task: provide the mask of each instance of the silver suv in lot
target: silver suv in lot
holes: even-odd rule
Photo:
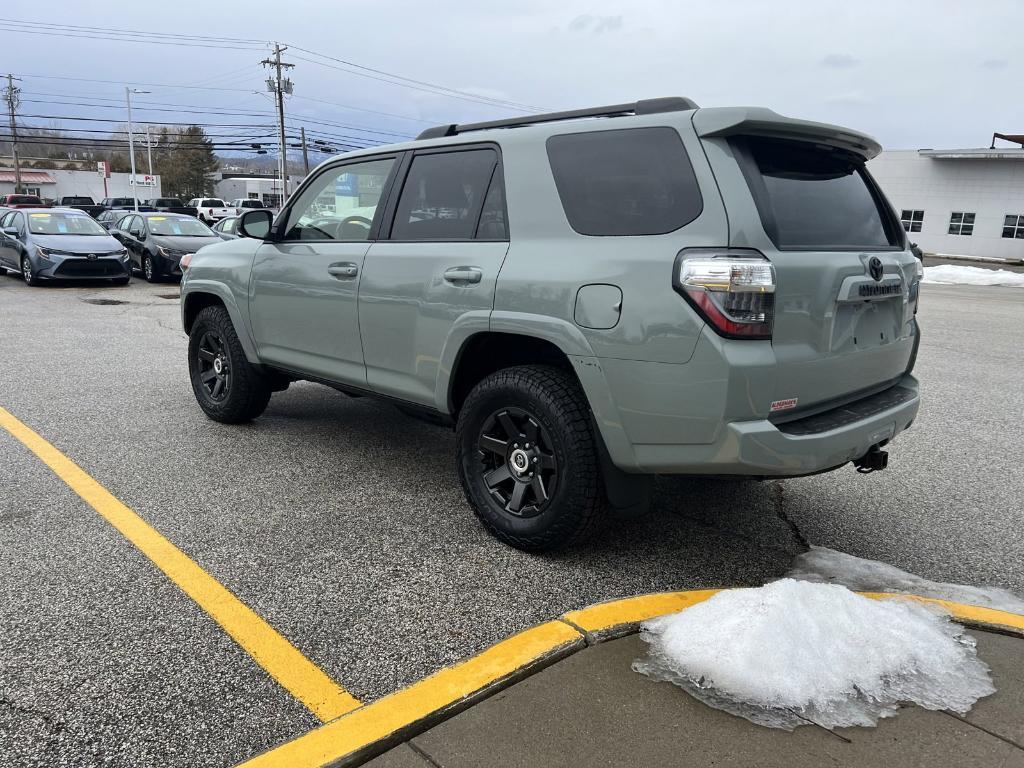
[[[919,384],[911,374],[920,340],[915,318],[922,270],[893,211],[864,165],[881,147],[867,135],[835,126],[787,118],[762,108],[699,108],[687,98],[667,98],[495,122],[430,128],[412,142],[363,150],[327,161],[312,172],[274,220],[268,211],[247,211],[238,223],[240,238],[207,247],[187,261],[181,304],[194,395],[207,416],[222,422],[246,422],[264,411],[272,394],[296,380],[315,381],[355,395],[372,394],[456,426],[456,470],[471,508],[493,534],[514,547],[540,551],[580,541],[609,513],[645,509],[653,473],[791,478],[852,465],[863,473],[886,467],[885,445],[911,424],[919,408]]]

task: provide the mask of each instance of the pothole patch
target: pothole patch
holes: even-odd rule
[[[89,298],[81,300],[86,303],[96,305],[104,306],[121,305],[128,304],[129,302],[121,300],[100,298]]]
[[[158,298],[172,300],[176,300],[180,298],[180,293],[169,293],[167,294],[157,294]]]

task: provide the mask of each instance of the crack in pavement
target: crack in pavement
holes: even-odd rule
[[[785,509],[785,495],[783,485],[775,481],[772,485],[775,502],[774,508],[776,515],[790,530],[795,539],[805,551],[810,549],[811,545],[796,523],[790,518]]]

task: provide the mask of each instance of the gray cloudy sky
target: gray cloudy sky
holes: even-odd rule
[[[140,102],[181,105],[182,114],[150,112],[139,117],[254,126],[270,119],[204,114],[205,109],[263,112],[272,106],[261,90],[263,50],[162,45],[12,31],[10,20],[280,41],[362,65],[461,90],[540,107],[561,109],[669,95],[687,95],[702,105],[760,104],[790,115],[843,124],[869,132],[891,148],[986,146],[993,131],[1024,133],[1024,101],[1020,97],[1023,52],[1019,22],[1020,0],[841,2],[631,0],[627,2],[515,2],[391,0],[358,3],[305,0],[270,3],[262,0],[161,3],[106,0],[98,14],[94,3],[45,3],[8,0],[0,13],[1,68],[24,77],[22,98],[68,102],[75,97],[94,106],[25,103],[23,113],[124,118],[116,110],[124,81],[216,87],[210,90],[150,86]],[[503,117],[516,112],[388,84],[305,61],[316,57],[293,49],[295,95],[287,107],[292,116],[387,132],[378,134],[321,125],[324,134],[386,139],[414,133],[431,123]],[[90,123],[34,118],[25,122],[80,127]],[[400,115],[408,119],[352,110],[341,104]],[[42,78],[38,75],[111,81],[107,83]],[[245,128],[210,128],[242,136]]]

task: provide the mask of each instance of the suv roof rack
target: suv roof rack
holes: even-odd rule
[[[417,136],[417,140],[448,137],[468,132],[498,128],[507,128],[588,117],[610,117],[664,113],[697,109],[698,105],[691,99],[684,97],[664,97],[614,105],[532,115],[506,119],[467,124],[449,124],[432,127],[425,130]]]

